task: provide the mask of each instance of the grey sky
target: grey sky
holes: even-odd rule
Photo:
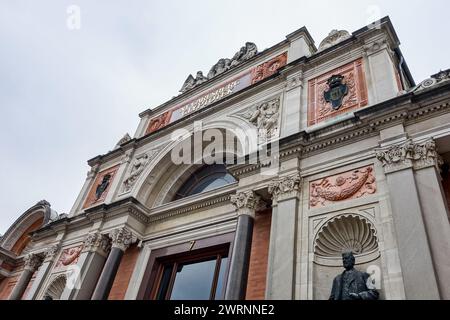
[[[382,16],[390,15],[402,44],[402,50],[417,83],[437,71],[450,67],[448,38],[450,30],[448,16],[450,6],[448,0],[410,1],[299,1],[268,0],[242,1],[89,1],[39,1],[1,0],[0,5],[0,105],[2,124],[0,128],[0,166],[1,170],[0,205],[0,234],[4,233],[13,221],[27,209],[44,198],[60,213],[69,211],[80,191],[88,170],[86,160],[112,149],[116,142],[128,131],[132,136],[138,124],[138,113],[150,107],[155,107],[176,95],[188,74],[201,70],[207,73],[211,66],[221,57],[230,57],[247,41],[256,42],[260,51],[284,39],[287,34],[303,26],[307,27],[318,45],[332,28],[355,31]],[[66,11],[69,5],[78,5],[81,10],[81,30],[69,30],[66,25],[68,15]]]

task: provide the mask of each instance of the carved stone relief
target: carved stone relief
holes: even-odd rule
[[[61,268],[76,264],[78,261],[78,259],[83,248],[83,245],[79,245],[74,247],[64,249],[61,254],[61,255],[56,264],[55,268]]]
[[[319,52],[331,47],[351,37],[351,36],[348,31],[343,30],[339,30],[333,29],[329,34],[320,44],[318,50]]]
[[[257,128],[259,141],[261,143],[265,142],[279,135],[280,102],[282,98],[278,97],[273,99],[259,103],[247,109],[243,112],[233,115],[234,116],[244,119],[253,124]]]
[[[301,188],[301,178],[299,173],[293,175],[281,177],[271,182],[268,188],[268,192],[272,195],[274,201],[277,202],[286,198],[293,197],[297,195]]]
[[[363,60],[358,58],[358,60],[326,73],[309,81],[308,106],[308,126],[311,126],[355,109],[368,105],[368,94],[364,75]],[[342,104],[338,110],[333,109],[331,103],[326,101],[323,93],[326,92],[330,89],[328,81],[332,75],[339,75],[343,77],[342,83],[346,85],[348,91],[343,99]]]
[[[377,149],[375,151],[376,158],[381,162],[387,173],[403,169],[410,167],[414,167],[414,169],[419,169],[424,167],[433,166],[439,167],[441,161],[442,161],[437,152],[437,149],[434,140],[430,140],[420,143],[415,143],[411,140],[408,140],[404,143]]]
[[[251,83],[254,84],[262,80],[267,78],[276,73],[278,69],[287,64],[287,52],[284,53],[258,66],[252,70],[252,79]]]
[[[365,195],[376,193],[376,184],[373,166],[368,166],[363,168],[358,169],[311,182],[310,185],[310,198],[309,202],[311,208],[320,208],[336,202],[351,199],[361,198]]]

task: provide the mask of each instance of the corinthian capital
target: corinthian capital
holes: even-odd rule
[[[268,192],[272,195],[274,201],[276,202],[297,196],[301,188],[300,183],[301,185],[301,178],[299,173],[288,176],[281,177],[272,181],[268,188]]]
[[[40,267],[43,261],[43,256],[38,254],[34,254],[33,253],[26,255],[24,269],[29,271],[34,272]]]
[[[83,252],[96,252],[101,254],[105,256],[107,255],[111,247],[111,242],[108,236],[100,233],[89,233],[84,242]]]
[[[440,160],[434,140],[431,139],[420,143],[414,143],[411,139],[401,144],[375,149],[376,158],[380,161],[385,169],[386,173],[388,173],[412,167],[417,170],[425,167],[438,166]]]
[[[51,246],[45,251],[45,261],[53,261],[55,258],[60,249],[60,245],[58,244]]]
[[[249,215],[253,217],[255,216],[255,212],[259,205],[261,201],[261,198],[252,191],[248,191],[244,192],[240,192],[235,195],[232,195],[230,199],[231,203],[235,206],[238,212],[238,214],[245,214]]]
[[[112,242],[112,247],[114,248],[118,248],[123,251],[127,250],[129,246],[137,241],[137,237],[133,235],[133,234],[128,228],[124,227],[113,230],[113,231],[110,232],[109,237],[111,238]]]

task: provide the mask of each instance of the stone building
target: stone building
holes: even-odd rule
[[[341,252],[352,250],[356,257],[356,269],[368,272],[382,299],[450,299],[450,230],[448,204],[450,200],[450,71],[441,71],[416,86],[399,47],[400,43],[389,17],[352,33],[334,30],[317,48],[307,29],[303,27],[270,48],[259,53],[255,44],[247,42],[232,58],[220,60],[207,72],[190,75],[181,88],[181,94],[160,106],[140,113],[140,122],[133,137],[126,135],[112,151],[89,160],[91,169],[70,213],[58,215],[46,201],[41,201],[20,216],[0,240],[0,299],[328,299],[334,277],[342,272]],[[204,152],[220,134],[234,143],[221,143],[211,154],[216,161],[206,161]],[[187,157],[190,161],[177,163],[173,156]]]

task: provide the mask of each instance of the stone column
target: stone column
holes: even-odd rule
[[[256,208],[260,200],[260,197],[254,194],[252,190],[246,192],[242,192],[232,196],[231,201],[236,207],[238,218],[237,226],[234,240],[228,280],[225,296],[225,300],[242,300],[245,298],[250,260],[251,248],[253,232],[253,228]]]
[[[45,257],[43,262],[39,269],[38,273],[28,293],[27,292],[26,300],[35,300],[39,292],[42,287],[43,283],[49,274],[54,261],[60,249],[60,245],[56,244],[48,248],[45,253]]]
[[[8,300],[20,300],[24,293],[35,271],[39,268],[42,263],[43,259],[41,255],[35,254],[28,254],[25,259],[25,264],[24,269],[10,296]]]
[[[428,236],[424,218],[425,214],[419,197],[419,193],[413,169],[415,164],[420,158],[417,151],[420,146],[409,140],[401,143],[376,150],[376,157],[382,164],[385,170],[397,240],[400,260],[405,289],[406,299],[427,299],[434,300],[440,298],[439,289]]]
[[[100,276],[111,246],[109,236],[97,232],[93,232],[88,235],[84,242],[84,246],[77,263],[80,270],[79,282],[79,286],[72,288],[66,288],[61,297],[61,300],[89,300],[94,292],[95,286]]]
[[[269,193],[272,194],[273,200],[272,223],[269,248],[269,259],[266,292],[266,299],[279,300],[291,300],[295,298],[295,286],[296,280],[295,276],[296,258],[296,242],[298,237],[297,230],[301,178],[299,172],[293,175],[282,177],[273,181],[269,187]]]
[[[92,296],[92,300],[106,300],[108,297],[111,289],[120,264],[122,258],[124,253],[129,246],[137,240],[135,236],[125,227],[113,230],[109,235],[112,241],[112,248],[107,259],[93,294]]]
[[[444,192],[442,188],[439,164],[440,161],[434,140],[429,140],[415,146],[415,157],[414,168],[415,178],[422,209],[423,217],[433,260],[441,299],[450,300],[450,224],[448,218],[448,208]]]

